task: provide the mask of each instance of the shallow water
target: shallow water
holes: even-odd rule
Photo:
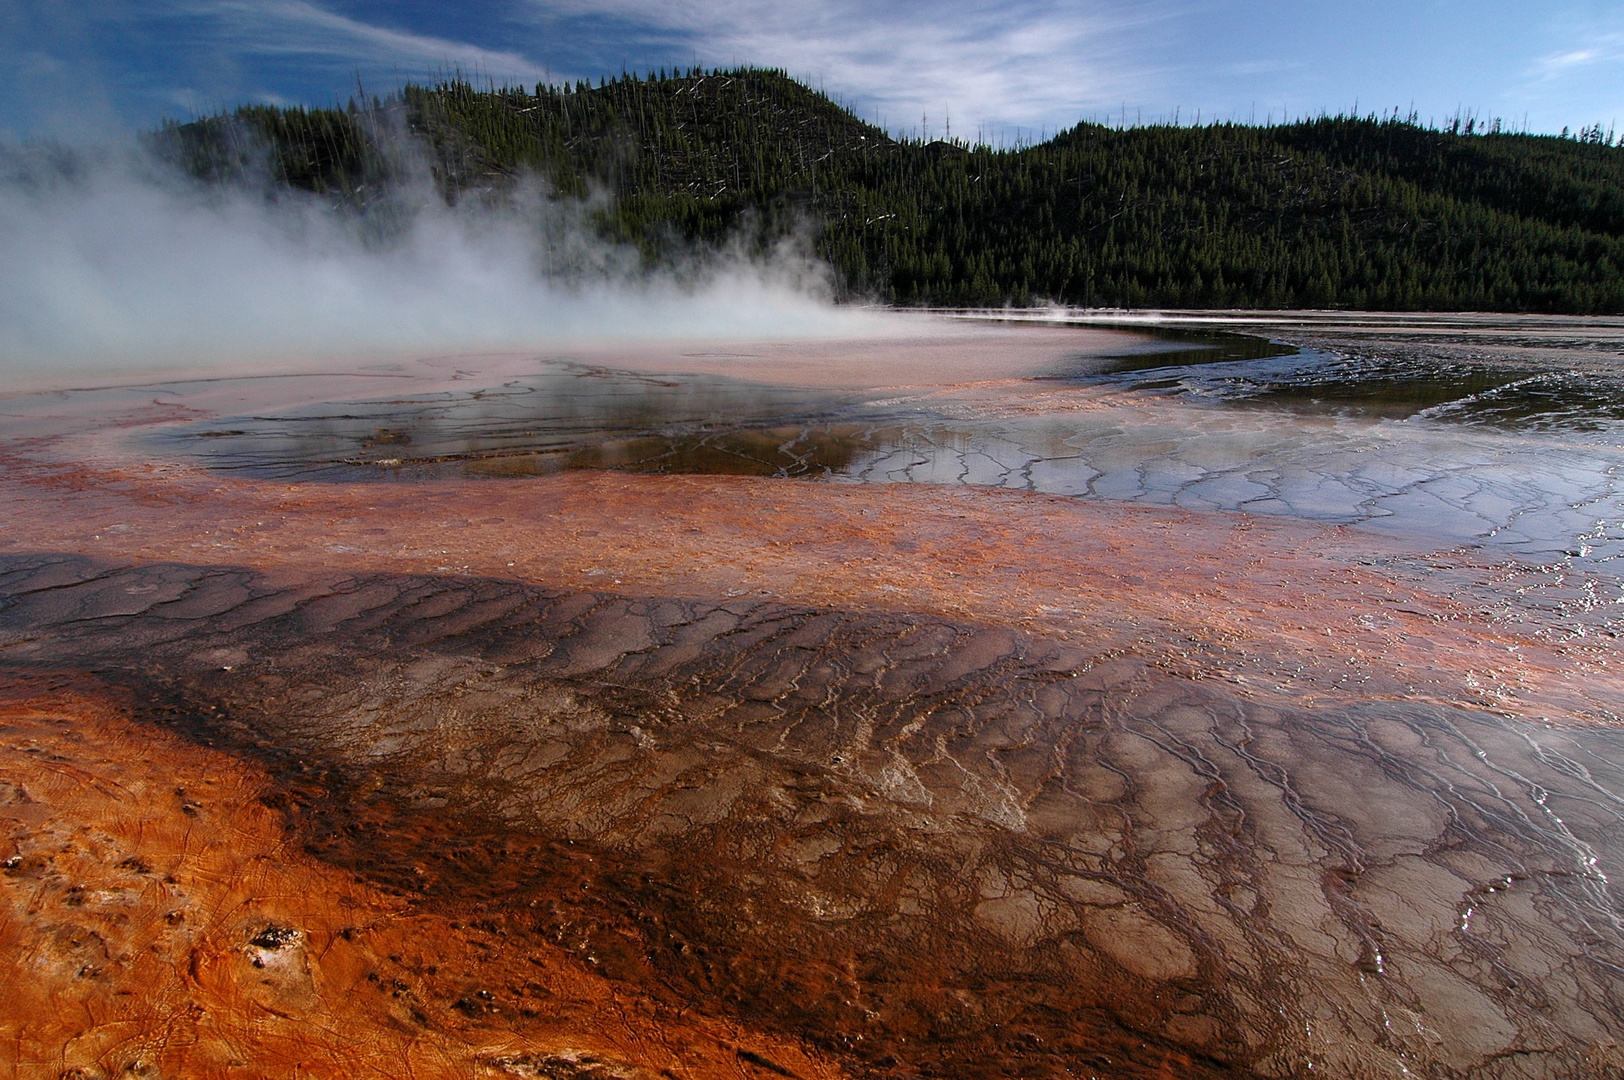
[[[236,416],[162,435],[160,445],[176,439],[213,468],[249,471],[257,475],[341,480],[433,474],[449,463],[474,470],[520,470],[527,461],[534,470],[582,466],[610,445],[719,428],[745,437],[763,427],[829,421],[842,407],[840,397],[703,375],[652,375],[557,359],[540,364],[542,372],[498,386],[420,395],[314,404],[273,414]]]
[[[817,390],[703,374],[651,374],[566,360],[541,361],[541,371],[494,388],[310,406],[289,412],[232,417],[164,431],[159,446],[179,445],[213,468],[280,477],[346,480],[538,475],[573,468],[794,477],[840,482],[965,484],[1353,524],[1434,545],[1483,545],[1535,561],[1573,559],[1600,568],[1624,554],[1624,374],[1592,366],[1574,349],[1497,359],[1415,355],[1375,346],[1299,349],[1258,336],[1169,331],[1132,343],[1131,351],[1076,356],[1022,379],[903,393]]]
[[[488,1075],[656,1076],[647,1061],[583,1059],[566,1010],[520,974],[550,947],[611,984],[626,1016],[723,1018],[853,1076],[1624,1076],[1624,729],[1618,725],[1624,446],[1607,367],[1567,347],[1508,351],[1246,338],[1137,337],[1070,348],[1062,331],[1026,358],[904,379],[877,363],[867,387],[730,368],[727,356],[628,364],[565,357],[356,380],[326,394],[306,379],[251,388],[171,384],[8,401],[0,482],[0,688],[13,698],[91,687],[137,720],[251,764],[304,857],[478,933],[464,957],[378,960],[373,982],[418,1003],[389,1022],[426,1039],[454,1031]],[[47,872],[63,846],[13,790],[0,812],[32,897],[60,893],[63,923],[15,924],[46,942],[112,930],[131,908]],[[73,951],[33,969],[61,1001],[122,993],[112,952],[88,982]],[[736,1076],[793,1074],[761,1050],[737,1050]],[[280,1014],[322,1022],[307,996],[271,1000]],[[1018,352],[1021,332],[1000,330],[980,347]],[[177,1041],[168,1068],[194,1067]]]

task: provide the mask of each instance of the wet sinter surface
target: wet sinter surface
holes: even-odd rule
[[[795,361],[784,352],[439,362],[359,374],[116,388],[8,399],[0,427],[0,971],[28,992],[0,1022],[0,1064],[17,1076],[397,1076],[644,1077],[652,1076],[1623,1077],[1624,911],[1616,895],[1624,798],[1613,420],[1580,400],[1585,421],[1440,417],[1437,391],[1274,392],[1335,375],[1466,364],[1473,395],[1529,377],[1530,349],[1312,341],[1312,355],[1241,340],[1228,358],[1053,328],[978,331]],[[1561,361],[1603,379],[1606,362],[1562,351]]]
[[[869,391],[800,389],[709,374],[649,374],[564,359],[536,362],[541,371],[493,388],[416,397],[354,400],[175,428],[160,437],[217,468],[270,476],[343,480],[538,475],[572,467],[796,477],[849,482],[962,484],[1348,523],[1436,545],[1483,544],[1532,560],[1578,558],[1591,565],[1624,555],[1624,370],[1574,349],[1519,350],[1513,356],[1388,342],[1342,341],[1300,350],[1247,335],[1171,330],[1117,346],[1128,352],[1057,355],[1035,377]]]
[[[697,1000],[714,999],[878,1075],[1218,1075],[1236,1067],[1261,1074],[1558,1076],[1616,1069],[1624,932],[1606,874],[1619,866],[1620,780],[1616,732],[1548,729],[1475,713],[1385,701],[1308,711],[1245,702],[1214,688],[1158,676],[1131,660],[1091,666],[1084,654],[1010,632],[926,618],[545,590],[500,581],[383,575],[280,582],[243,570],[165,565],[114,567],[76,558],[7,558],[3,571],[5,652],[12,677],[48,680],[66,655],[113,683],[138,687],[146,714],[294,774],[290,811],[313,854],[405,895],[478,896],[518,934],[564,945],[611,980]],[[589,844],[596,862],[559,897],[548,842]],[[522,986],[480,986],[492,1008],[516,1015],[529,1004]],[[15,858],[44,871],[50,852],[25,843]]]

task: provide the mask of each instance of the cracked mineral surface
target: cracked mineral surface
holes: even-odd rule
[[[881,343],[403,362],[374,370],[47,391],[0,400],[0,879],[0,1066],[13,1076],[966,1077],[1624,1076],[1624,916],[1613,885],[1624,855],[1618,424],[1607,403],[1526,401],[1530,367],[1615,378],[1608,328],[1546,321],[1416,343],[1416,328],[1294,328],[1306,351],[1249,339],[1148,339],[1073,328],[927,324],[915,338]]]

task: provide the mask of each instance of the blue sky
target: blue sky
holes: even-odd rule
[[[1624,119],[1624,2],[1593,0],[1534,2],[1435,0],[1245,0],[944,0],[934,3],[846,0],[462,0],[2,0],[0,43],[12,74],[0,83],[0,136],[88,140],[246,101],[323,104],[348,97],[358,75],[370,92],[451,69],[530,84],[668,66],[753,64],[786,68],[896,131],[927,126],[937,136],[950,118],[955,136],[1000,138],[1067,127],[1083,118],[1264,118],[1328,111],[1401,109],[1440,121],[1462,109],[1546,132]]]

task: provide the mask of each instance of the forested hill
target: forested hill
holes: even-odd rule
[[[841,294],[904,304],[985,306],[1049,301],[1096,306],[1305,307],[1624,313],[1624,150],[1593,129],[1577,139],[1477,131],[1441,131],[1398,120],[1338,117],[1280,126],[1079,126],[1041,143],[1010,150],[896,139],[778,71],[736,70],[621,78],[604,84],[480,91],[463,82],[408,88],[387,100],[323,111],[246,107],[230,114],[164,128],[154,140],[201,177],[237,176],[267,160],[274,180],[362,206],[405,172],[405,145],[426,151],[436,183],[451,201],[503,188],[525,174],[539,174],[564,199],[607,193],[595,213],[606,234],[638,244],[652,262],[685,243],[762,242],[785,231],[802,230],[833,268]]]

